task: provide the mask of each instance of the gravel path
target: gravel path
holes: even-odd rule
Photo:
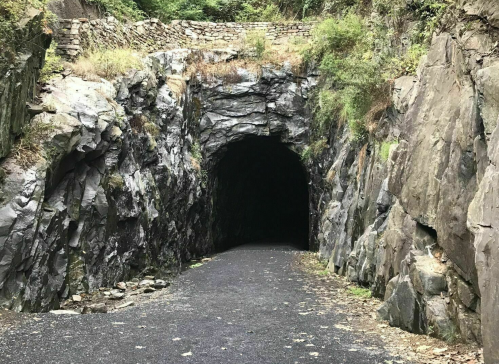
[[[347,364],[384,363],[394,360],[386,353],[381,342],[374,342],[342,328],[343,315],[331,309],[319,308],[315,294],[305,288],[305,273],[292,267],[299,251],[282,246],[275,248],[243,247],[217,255],[213,260],[199,267],[189,269],[176,280],[170,289],[170,293],[157,300],[149,302],[114,313],[82,315],[62,315],[44,314],[0,336],[0,363],[22,363],[160,363],[247,364],[264,363],[274,364],[295,363]]]

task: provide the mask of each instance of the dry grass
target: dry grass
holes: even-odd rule
[[[11,152],[19,166],[24,169],[27,169],[36,164],[42,155],[42,142],[49,137],[50,133],[54,131],[55,127],[53,124],[45,123],[40,120],[35,119],[31,123],[24,127],[21,137],[16,142],[13,147]]]
[[[183,76],[169,75],[171,76],[167,76],[166,84],[172,92],[177,101],[179,101],[187,89],[187,85],[185,80]]]
[[[91,81],[97,81],[101,78],[111,80],[120,75],[122,75],[133,69],[141,70],[145,67],[142,61],[143,54],[133,50],[124,48],[126,49],[103,49],[90,51],[68,66],[76,75]]]
[[[328,172],[326,176],[326,182],[330,184],[332,184],[336,175],[336,170],[333,168],[331,168]]]
[[[286,63],[290,64],[293,74],[298,75],[304,72],[304,60],[302,54],[302,50],[308,45],[304,39],[296,39],[292,39],[284,44],[273,44],[267,40],[264,41],[265,46],[260,48],[260,51],[254,51],[256,43],[261,44],[253,40],[249,41],[243,40],[236,45],[235,49],[239,50],[239,58],[225,62],[213,63],[207,63],[199,53],[194,53],[188,61],[189,65],[184,76],[190,79],[194,79],[198,76],[203,82],[208,82],[220,79],[225,83],[231,84],[241,82],[242,77],[238,69],[244,69],[260,78],[262,71],[262,67],[267,66],[281,67]]]
[[[392,94],[391,85],[388,83],[386,83],[377,94],[376,100],[375,98],[370,109],[367,113],[365,117],[365,123],[366,129],[371,135],[376,130],[381,120],[384,118],[386,110],[392,106]]]
[[[362,172],[367,154],[368,143],[366,143],[363,147],[359,153],[359,158],[357,176],[357,182],[360,182],[360,177],[361,179]]]
[[[144,115],[140,114],[135,114],[130,120],[130,125],[133,131],[137,132],[138,133],[142,133],[144,130],[144,126],[149,122],[148,118]]]

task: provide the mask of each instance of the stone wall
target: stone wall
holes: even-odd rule
[[[131,24],[121,23],[112,17],[102,19],[93,20],[83,19],[73,19],[61,20],[59,29],[56,35],[59,54],[70,60],[74,59],[87,49],[100,44],[105,44],[109,47],[129,47],[150,52],[186,47],[238,47],[248,31],[263,31],[268,40],[274,42],[281,42],[292,37],[308,38],[314,23],[303,23],[299,22],[287,23],[270,23],[266,22],[244,23],[215,23],[188,21],[174,21],[170,24],[164,24],[157,19],[151,19]]]

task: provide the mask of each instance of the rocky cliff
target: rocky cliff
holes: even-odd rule
[[[495,138],[499,108],[496,100],[497,74],[497,32],[494,26],[496,11],[495,4],[464,5],[461,17],[449,31],[434,36],[428,54],[422,61],[416,77],[406,76],[395,80],[393,105],[369,142],[362,146],[348,141],[348,131],[336,130],[329,136],[329,147],[317,161],[310,164],[313,181],[313,195],[316,218],[314,234],[318,237],[321,257],[329,261],[329,269],[372,289],[372,293],[385,300],[379,311],[380,317],[411,332],[432,334],[447,340],[461,340],[483,343],[487,363],[499,362],[495,330],[498,324],[494,317],[499,297],[494,279],[497,256],[497,236],[494,224]],[[382,156],[384,147],[391,150],[386,161]]]

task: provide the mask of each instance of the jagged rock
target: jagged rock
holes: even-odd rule
[[[460,279],[457,283],[457,290],[459,298],[464,305],[468,308],[472,310],[475,310],[477,305],[478,298],[474,291],[473,287],[464,281]]]
[[[382,304],[378,310],[378,314],[381,319],[389,321],[390,325],[400,327],[405,330],[416,333],[425,333],[424,326],[421,314],[423,311],[421,302],[416,291],[413,286],[409,277],[405,276],[406,277],[399,277],[391,296]]]
[[[429,334],[451,342],[456,341],[458,330],[449,316],[447,308],[447,302],[439,296],[435,296],[427,299],[425,303],[426,309],[425,313],[427,321],[427,331]]]
[[[425,255],[420,256],[415,256],[410,266],[410,278],[415,289],[422,295],[440,295],[441,291],[446,291],[447,286],[446,277],[446,273],[447,269],[445,265],[439,262],[436,258]]]

